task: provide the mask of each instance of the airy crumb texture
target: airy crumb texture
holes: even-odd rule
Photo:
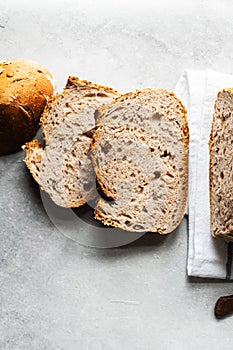
[[[96,180],[90,156],[91,131],[95,126],[95,112],[97,107],[111,102],[113,98],[120,94],[110,88],[90,83],[86,81],[82,81],[75,77],[69,77],[66,87],[62,94],[58,94],[49,101],[43,114],[42,123],[43,132],[47,143],[44,151],[38,141],[33,141],[27,144],[25,148],[26,152],[26,157],[25,161],[34,178],[57,205],[68,208],[73,207],[79,207],[96,196]]]
[[[212,234],[216,237],[221,237],[229,241],[233,241],[233,88],[231,89],[225,89],[218,93],[217,99],[215,103],[215,107],[209,144],[210,148],[210,204],[211,222]]]
[[[188,151],[189,135],[185,109],[180,101],[176,98],[174,94],[161,89],[146,89],[133,93],[129,93],[114,100],[112,104],[98,109],[97,127],[93,136],[92,149],[92,157],[97,179],[108,200],[99,199],[95,212],[95,217],[104,223],[130,231],[149,231],[164,234],[171,232],[178,226],[184,214],[187,196],[188,172]]]
[[[63,93],[57,94],[48,102],[41,118],[42,129],[45,141],[48,143],[50,136],[58,127],[72,116],[78,114],[85,109],[92,109],[95,111],[97,107],[111,102],[113,98],[119,96],[118,92],[108,87],[94,84],[85,80],[81,80],[77,77],[70,76],[64,89]],[[94,112],[92,116],[88,115],[84,120],[80,120],[80,126],[84,132],[95,126],[94,125]]]

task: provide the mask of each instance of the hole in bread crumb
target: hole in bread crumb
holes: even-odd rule
[[[108,97],[108,95],[106,93],[102,92],[97,92],[97,96],[100,97]]]
[[[168,173],[166,175],[172,178],[174,178],[174,176],[172,174]]]
[[[171,157],[171,153],[166,150],[165,150],[163,154],[160,156],[161,158],[164,157]]]
[[[222,172],[220,172],[220,178],[223,179],[224,177],[224,173]]]
[[[87,93],[83,96],[86,97],[96,97],[96,93],[88,92],[90,93]]]
[[[112,146],[110,143],[110,142],[107,141],[102,147],[101,145],[101,151],[105,154],[106,154],[111,150]]]
[[[121,215],[129,219],[132,219],[130,215],[123,213],[121,213]]]
[[[160,178],[161,174],[159,171],[155,171],[154,174],[155,179],[156,179]]]
[[[135,225],[134,224],[133,229],[138,230],[142,230],[145,228],[141,225]]]
[[[125,223],[125,225],[129,227],[130,226],[133,224],[128,220],[126,220]]]
[[[103,184],[100,185],[98,181],[97,180],[96,178],[96,189],[100,197],[104,199],[106,201],[110,203],[108,204],[114,204],[115,202],[113,198],[105,194],[103,190],[107,187]]]
[[[126,143],[128,145],[130,145],[134,142],[132,140],[128,140]]]
[[[143,192],[143,186],[140,186],[139,184],[138,188],[138,192],[141,193]]]
[[[157,112],[152,115],[152,120],[157,121],[159,121],[161,119],[161,115]]]

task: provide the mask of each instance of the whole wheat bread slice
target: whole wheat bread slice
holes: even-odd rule
[[[189,135],[185,109],[180,101],[174,94],[161,89],[145,89],[134,93],[130,93],[117,98],[109,105],[98,109],[97,127],[93,136],[92,149],[92,159],[98,182],[108,199],[99,198],[95,212],[95,217],[104,223],[130,231],[149,231],[164,234],[173,231],[179,224],[184,214],[187,196],[188,170],[188,151]]]
[[[57,128],[69,118],[78,114],[84,110],[89,109],[89,113],[83,121],[80,117],[78,121],[79,125],[78,126],[80,131],[85,132],[95,126],[94,112],[92,116],[91,110],[95,111],[98,106],[110,103],[113,98],[119,96],[119,93],[111,88],[92,83],[85,80],[81,80],[77,77],[69,76],[67,83],[62,93],[59,93],[50,99],[46,106],[41,118],[41,122],[44,140],[48,144],[50,137]]]
[[[225,89],[218,93],[217,99],[215,103],[215,106],[209,144],[210,148],[210,203],[211,225],[212,234],[216,237],[220,237],[233,242],[233,88]]]
[[[57,205],[64,207],[77,207],[85,203],[96,195],[96,180],[91,161],[89,151],[91,139],[90,131],[95,127],[95,112],[97,107],[111,102],[113,98],[120,95],[116,91],[110,88],[90,83],[86,81],[82,81],[75,77],[69,77],[67,84],[62,94],[58,94],[49,101],[43,114],[42,123],[43,134],[47,143],[44,150],[38,141],[33,140],[25,145],[26,155],[25,162],[35,179],[39,184],[50,196]]]

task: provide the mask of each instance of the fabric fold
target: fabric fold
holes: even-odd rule
[[[233,86],[233,76],[217,72],[211,70],[199,71],[188,69],[184,71],[176,85],[175,90],[177,97],[181,99],[187,110],[190,134],[189,157],[189,180],[188,203],[187,214],[188,212],[188,248],[187,271],[189,276],[208,278],[233,279],[232,273],[229,273],[229,253],[228,245],[225,241],[211,237],[210,224],[209,187],[209,145],[208,145],[214,109],[214,103],[218,92],[224,88]],[[230,265],[230,272],[232,268]]]

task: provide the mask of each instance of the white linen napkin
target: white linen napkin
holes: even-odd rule
[[[232,266],[232,252],[233,244],[212,237],[210,230],[209,186],[209,147],[208,145],[214,107],[214,102],[217,96],[218,91],[228,87],[233,87],[233,76],[209,70],[199,71],[186,69],[182,74],[175,88],[175,93],[181,100],[187,109],[190,134],[189,159],[189,173],[188,214],[188,248],[187,271],[189,276],[210,278],[233,279]]]

